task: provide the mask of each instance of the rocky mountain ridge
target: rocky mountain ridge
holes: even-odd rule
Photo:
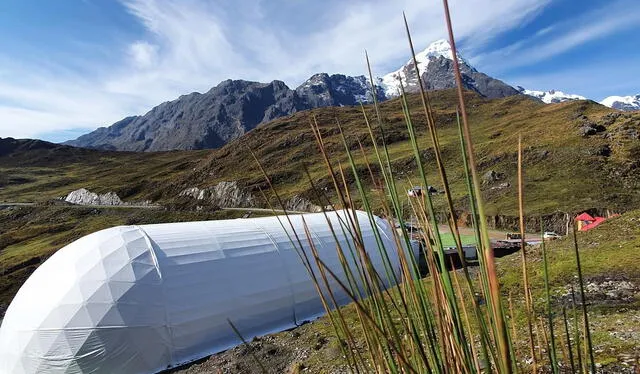
[[[262,123],[303,110],[331,106],[347,106],[373,102],[373,96],[370,83],[367,77],[320,73],[314,75],[294,89],[290,89],[284,82],[275,80],[270,83],[263,83],[238,80],[226,80],[205,93],[192,93],[159,105],[144,115],[128,117],[108,127],[104,127],[65,143],[73,146],[106,150],[151,151],[202,149],[218,148]],[[438,40],[418,54],[421,77],[430,91],[455,87],[451,49],[447,41]],[[497,98],[520,94],[516,89],[473,68],[463,57],[459,55],[465,87],[487,98]],[[379,102],[398,95],[397,77],[402,78],[408,92],[416,92],[418,87],[412,60],[396,71],[376,80],[375,91]]]
[[[603,105],[616,109],[624,111],[635,111],[640,110],[640,94],[630,96],[610,96],[604,99],[600,103]]]
[[[453,88],[456,86],[453,70],[453,53],[449,42],[445,40],[439,40],[432,43],[424,50],[416,55],[416,59],[420,76],[427,90],[437,90]],[[478,71],[465,59],[457,52],[459,63],[465,88],[488,98],[500,98],[519,94],[518,90],[501,81]],[[383,89],[386,96],[391,97],[398,96],[400,92],[400,83],[401,81],[406,92],[419,92],[419,83],[413,58],[399,69],[378,79],[378,83]]]
[[[538,99],[547,104],[558,103],[573,100],[586,100],[586,98],[582,96],[574,94],[567,94],[561,91],[557,90],[542,91],[530,90],[523,88],[525,87],[518,86],[517,88],[520,93],[531,96]]]
[[[371,103],[373,99],[371,84],[365,76],[349,76],[338,74],[319,73],[312,76],[295,89],[289,88],[284,82],[276,80],[269,83],[252,82],[241,80],[225,80],[204,94],[195,92],[157,106],[144,115],[127,117],[108,127],[104,127],[65,143],[73,146],[106,150],[149,151],[208,149],[218,148],[239,137],[263,123],[304,110],[332,106],[348,106]],[[395,71],[375,79],[375,91],[379,102],[398,96],[401,81],[408,93],[419,91],[419,77],[428,91],[455,88],[455,81],[453,71],[452,50],[447,40],[438,40],[416,55],[420,76],[416,75],[413,58]],[[573,100],[585,100],[585,97],[556,90],[544,91],[529,90],[522,87],[515,88],[501,81],[478,71],[463,56],[458,53],[464,87],[486,98],[499,98],[522,94],[530,96],[549,104]],[[601,104],[620,110],[640,110],[640,95],[625,97],[611,97],[603,100]]]
[[[175,100],[160,104],[144,115],[128,117],[108,127],[104,127],[65,143],[73,146],[106,150],[143,151],[185,150],[218,148],[231,140],[236,139],[260,124],[303,110],[329,106],[355,105],[359,102],[368,103],[372,97],[368,82],[364,76],[352,77],[339,74],[330,75],[323,73],[315,75],[294,90],[290,89],[284,82],[275,80],[270,83],[263,83],[240,80],[226,80],[205,93],[193,93],[182,96]],[[384,96],[381,92],[378,99],[385,100]]]

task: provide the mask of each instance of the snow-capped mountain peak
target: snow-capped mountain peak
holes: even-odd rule
[[[523,94],[531,96],[539,99],[545,103],[549,104],[554,103],[558,103],[566,101],[575,100],[586,100],[586,98],[582,96],[574,94],[568,94],[558,90],[541,91],[531,90],[526,89],[518,85],[517,89]]]
[[[416,54],[416,59],[420,65],[421,64],[428,63],[430,58],[433,57],[437,58],[441,56],[451,60],[453,59],[453,54],[451,46],[448,41],[444,39],[441,39],[431,43],[425,50]],[[458,59],[462,62],[467,63],[467,62],[458,52],[457,54]],[[411,63],[414,61],[411,59],[406,63]]]
[[[610,96],[602,100],[600,103],[605,106],[620,110],[627,111],[631,111],[640,110],[640,94],[636,95],[630,96]]]
[[[397,70],[385,75],[379,79],[379,83],[387,97],[397,96],[400,90],[400,86],[398,80],[401,79],[404,85],[411,85],[411,81],[417,78],[412,76],[416,74],[413,65],[413,58],[410,58],[404,66]],[[420,74],[424,74],[431,59],[435,59],[442,57],[451,60],[453,59],[453,53],[450,45],[447,40],[441,39],[430,44],[427,48],[420,52],[416,53],[416,58]],[[458,61],[468,65],[468,62],[457,52]]]

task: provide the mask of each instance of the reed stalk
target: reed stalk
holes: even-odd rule
[[[543,272],[544,284],[546,299],[547,317],[550,339],[550,361],[552,372],[555,374],[559,373],[559,370],[556,353],[556,348],[554,332],[553,312],[552,311],[548,269],[547,254],[544,238],[544,225],[541,219],[541,235],[542,243],[541,243],[543,258]]]
[[[592,373],[596,373],[596,368],[593,353],[593,348],[588,317],[586,296],[584,290],[584,284],[581,265],[577,235],[577,230],[574,222],[573,229],[573,237],[577,271],[580,295],[581,299],[581,306],[583,317],[584,327],[584,331],[586,339],[586,350],[589,356],[590,369]]]
[[[307,270],[329,319],[347,365],[353,373],[470,373],[487,372],[510,373],[523,370],[516,346],[519,342],[511,291],[508,296],[508,310],[502,293],[486,220],[481,186],[471,130],[467,114],[461,74],[447,0],[443,0],[447,30],[451,47],[458,99],[457,122],[465,184],[478,253],[477,279],[471,276],[465,259],[449,177],[445,165],[431,102],[422,80],[418,79],[422,113],[427,127],[419,132],[401,80],[399,103],[408,136],[408,145],[416,164],[416,174],[426,193],[403,201],[387,145],[386,125],[380,110],[369,55],[365,52],[375,118],[361,105],[363,124],[360,135],[368,136],[372,144],[372,154],[368,154],[360,141],[352,142],[339,120],[321,126],[315,116],[310,116],[309,124],[333,192],[320,191],[305,166],[305,172],[312,192],[319,201],[326,201],[332,209],[345,209],[336,222],[330,219],[328,212],[322,209],[335,244],[336,267],[328,266],[318,245],[302,217],[302,233],[299,221],[293,219],[287,210],[279,222]],[[559,373],[551,303],[546,247],[542,245],[546,302],[545,312],[536,317],[529,282],[524,223],[524,182],[522,140],[518,138],[518,202],[521,243],[522,278],[528,333],[528,347],[533,359],[533,372],[539,371],[538,358],[543,361],[542,352],[536,354],[534,340],[538,340],[538,349],[547,346],[552,373]],[[437,214],[445,216],[462,265],[458,273],[454,265],[447,262]],[[594,364],[577,242],[575,247],[581,296],[586,348],[593,368]],[[429,192],[428,168],[434,166],[444,193],[444,208],[440,211]],[[330,152],[326,143],[324,126],[334,126],[344,150],[340,153]],[[257,157],[251,152],[277,203],[284,209],[283,200]],[[338,294],[348,298],[355,309],[355,321],[348,319],[338,300]],[[578,365],[582,365],[579,323],[574,299],[574,330],[578,356]],[[422,158],[425,138],[429,140],[435,156],[435,165],[427,165]],[[416,74],[421,77],[408,23],[404,16],[404,24]],[[391,227],[400,226],[389,232],[379,229],[374,210],[380,209]],[[563,308],[564,325],[570,364],[574,366],[568,319]],[[419,228],[418,232],[408,232],[404,221],[410,213]],[[429,276],[423,280],[419,267],[421,259],[425,262]],[[362,225],[370,225],[373,238],[363,238]],[[417,244],[420,249],[419,259],[411,249]],[[382,235],[391,235],[390,241],[384,241]],[[366,189],[369,179],[374,191]],[[386,285],[398,285],[391,291]],[[355,214],[359,208],[366,214]],[[272,200],[264,196],[270,207]]]

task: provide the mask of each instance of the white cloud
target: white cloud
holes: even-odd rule
[[[138,41],[133,43],[129,47],[129,54],[131,58],[133,65],[141,69],[150,68],[155,65],[157,59],[158,47],[145,41]]]
[[[163,101],[194,91],[205,91],[226,78],[266,81],[279,79],[294,87],[315,72],[365,74],[364,49],[368,50],[378,74],[393,70],[408,59],[408,48],[402,22],[402,10],[406,11],[418,50],[431,41],[446,36],[441,3],[418,0],[391,2],[380,0],[369,1],[305,3],[304,7],[297,2],[248,0],[241,3],[211,2],[200,0],[121,0],[126,8],[145,27],[147,34],[139,36],[119,48],[112,48],[112,58],[108,61],[60,61],[53,67],[40,60],[23,61],[19,64],[4,64],[0,58],[0,73],[11,78],[0,82],[0,136],[32,137],[58,130],[108,125],[127,115],[140,114]],[[505,31],[528,21],[551,0],[453,0],[451,4],[457,38],[466,46],[476,47]],[[68,67],[73,65],[91,66],[88,73],[78,74]]]
[[[599,8],[577,17],[545,28],[540,30],[528,39],[522,40],[500,49],[476,56],[471,61],[476,64],[491,66],[492,71],[498,72],[505,71],[522,66],[530,66],[568,51],[591,41],[601,39],[617,31],[640,24],[640,3],[635,0],[618,0],[610,2],[605,8]]]

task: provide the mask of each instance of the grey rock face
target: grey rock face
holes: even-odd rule
[[[489,98],[499,98],[521,94],[518,90],[497,79],[491,77],[478,71],[466,63],[465,60],[459,60],[459,64],[461,72],[463,84],[466,89],[474,91],[482,96]],[[456,84],[453,69],[453,61],[445,56],[428,56],[428,63],[422,63],[420,70],[422,81],[426,90],[438,90],[455,88]],[[419,80],[415,70],[415,65],[413,61],[410,61],[396,72],[388,74],[379,81],[386,86],[387,96],[395,96],[399,95],[400,88],[398,78],[401,76],[405,91],[410,93],[419,92]]]
[[[489,170],[483,175],[482,179],[483,183],[487,184],[489,183],[493,183],[502,179],[503,178],[503,174],[495,171],[493,170]]]
[[[178,196],[190,197],[199,200],[211,202],[214,205],[221,207],[256,207],[255,199],[253,195],[247,191],[240,188],[236,181],[223,181],[211,187],[202,189],[195,187],[188,188],[182,191]]]
[[[77,190],[73,191],[66,196],[65,201],[73,204],[82,205],[111,205],[115,206],[124,204],[117,194],[113,192],[109,192],[101,195],[91,192],[86,189],[82,188]]]
[[[201,149],[217,148],[238,137],[262,123],[302,110],[327,106],[355,105],[361,102],[370,102],[372,97],[367,79],[363,76],[353,77],[338,74],[330,76],[324,73],[314,75],[295,90],[291,90],[282,82],[277,80],[267,84],[238,80],[227,80],[203,94],[195,93],[184,95],[173,101],[163,103],[142,116],[128,117],[106,128],[101,128],[64,144],[81,147],[111,150],[138,151],[151,151]],[[381,101],[385,99],[381,89],[378,97]]]
[[[286,210],[294,211],[315,212],[321,212],[322,208],[319,206],[314,204],[307,199],[298,195],[295,195],[289,199],[285,202],[285,206]]]
[[[268,208],[265,204],[260,202],[248,191],[239,187],[237,181],[223,181],[211,187],[206,188],[190,187],[180,192],[179,196],[186,197],[209,203],[222,208]],[[293,211],[319,212],[323,209],[307,199],[298,195],[294,196],[284,201],[285,209]]]
[[[368,79],[364,76],[359,76],[353,77],[339,74],[329,75],[324,73],[314,75],[302,84],[296,89],[296,93],[302,100],[307,107],[311,108],[331,106],[356,105],[360,103],[369,103],[373,102],[373,97]],[[377,99],[383,102],[386,98],[382,89],[377,89]]]
[[[103,149],[113,149],[131,151],[156,151],[178,149],[199,149],[216,148],[254,128],[260,123],[303,109],[294,92],[281,81],[274,81],[268,84],[228,79],[204,94],[194,93],[182,96],[176,100],[159,105],[143,116],[128,117],[107,128],[102,128],[65,144],[83,147]]]
[[[476,92],[482,96],[489,98],[499,98],[521,94],[518,90],[497,79],[491,77],[481,72],[463,62],[459,62],[464,86],[468,89]],[[453,70],[453,61],[447,58],[441,56],[437,58],[431,56],[426,72],[422,73],[422,77],[426,90],[435,90],[455,88],[456,86]],[[408,85],[410,93],[419,89],[414,72],[407,76],[410,83],[412,78],[415,82]],[[413,70],[412,66],[409,70]]]

